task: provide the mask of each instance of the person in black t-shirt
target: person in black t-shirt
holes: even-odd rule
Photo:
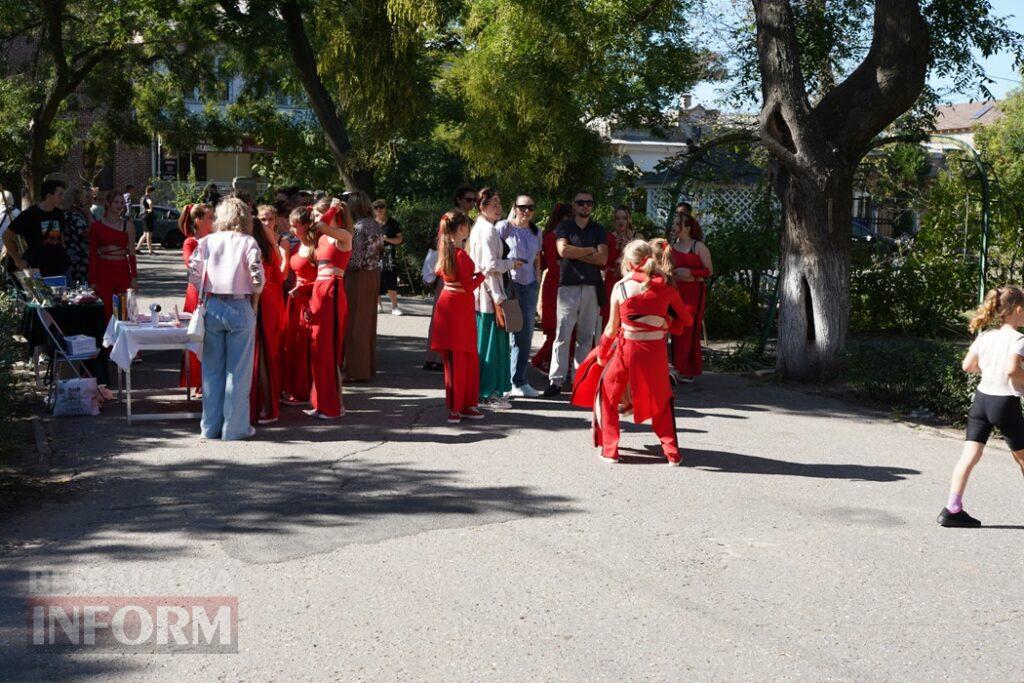
[[[149,255],[153,255],[153,232],[155,225],[155,217],[156,219],[154,199],[155,186],[146,186],[144,194],[139,203],[139,215],[143,222],[143,234],[136,245],[136,252],[140,254],[143,243],[147,245]]]
[[[3,243],[17,269],[37,268],[43,277],[66,275],[69,266],[64,240],[66,229],[66,217],[62,207],[66,185],[62,180],[52,179],[43,182],[41,190],[42,200],[24,211],[15,219],[3,236]],[[23,253],[16,237],[20,237],[26,245]]]
[[[392,315],[400,316],[404,314],[398,306],[397,288],[398,270],[396,255],[397,246],[403,243],[403,238],[400,224],[392,217],[388,215],[387,203],[381,199],[377,199],[372,205],[375,220],[381,225],[384,233],[384,241],[381,265],[381,280],[380,295],[386,294],[390,298]]]
[[[560,285],[557,296],[556,333],[549,375],[549,385],[543,394],[548,397],[558,396],[569,377],[569,349],[574,327],[576,331],[575,368],[585,360],[600,333],[600,308],[604,293],[603,271],[609,254],[605,229],[591,218],[594,206],[593,194],[585,189],[576,193],[573,202],[574,217],[565,221],[556,229],[556,243],[561,265]]]

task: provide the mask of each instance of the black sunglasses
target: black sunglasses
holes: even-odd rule
[[[577,200],[573,202],[577,206],[594,206],[595,203],[594,200]]]
[[[536,205],[532,204],[525,204],[523,205],[516,205],[515,209],[516,208],[522,211],[534,211]]]

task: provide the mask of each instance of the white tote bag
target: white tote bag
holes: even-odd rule
[[[88,415],[92,416],[100,414],[99,403],[99,396],[96,379],[90,377],[59,380],[57,384],[53,407],[53,416],[73,416]]]
[[[205,331],[205,306],[203,298],[205,283],[205,263],[204,270],[199,289],[197,306],[192,313],[187,330],[187,337],[190,342],[199,344],[204,341]]]

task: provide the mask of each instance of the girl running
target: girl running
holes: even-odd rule
[[[963,510],[963,495],[971,472],[980,459],[993,427],[999,428],[1016,461],[1024,474],[1024,417],[1022,413],[1020,396],[1024,390],[1024,370],[1021,366],[1021,358],[1024,354],[1024,336],[1018,330],[1024,323],[1024,290],[1015,286],[1003,286],[989,291],[970,323],[971,332],[995,326],[980,333],[971,346],[962,363],[964,372],[982,374],[968,417],[965,442],[961,456],[953,471],[948,502],[936,520],[943,527],[979,527],[982,523]]]

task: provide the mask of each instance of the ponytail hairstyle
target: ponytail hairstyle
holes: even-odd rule
[[[977,309],[969,324],[970,331],[975,332],[993,325],[1002,323],[1007,316],[1011,315],[1018,306],[1024,307],[1024,290],[1017,286],[1005,285],[990,290],[986,295],[983,303]]]
[[[499,192],[495,188],[485,187],[478,192],[477,209],[482,212],[483,207],[488,204],[494,197],[499,196]]]
[[[665,276],[668,282],[674,281],[674,265],[671,252],[671,247],[667,239],[663,238],[656,238],[649,241],[648,243],[652,251],[652,256],[657,265]]]
[[[438,274],[452,278],[456,277],[456,251],[458,247],[455,242],[455,238],[460,228],[468,223],[468,218],[465,213],[457,209],[446,212],[442,217],[439,224],[437,249],[438,253],[438,263],[436,271]]]
[[[195,234],[195,223],[191,216],[191,214],[194,204],[187,204],[181,212],[178,219],[177,224],[180,231],[185,237],[194,236]]]
[[[684,226],[688,229],[690,238],[695,241],[700,241],[703,237],[702,229],[696,219],[691,216],[680,216],[681,221],[680,226],[680,232]]]
[[[308,257],[311,263],[316,266],[315,252],[318,238],[318,235],[314,228],[314,220],[312,214],[311,207],[305,206],[299,206],[290,213],[289,217],[289,221],[298,223],[305,226],[306,230],[300,238],[301,244],[306,246],[310,252]]]
[[[622,268],[623,275],[641,273],[648,276],[642,286],[642,291],[646,291],[650,286],[652,279],[658,276],[664,279],[665,274],[655,258],[654,251],[651,246],[643,240],[633,240],[626,245],[623,251]]]

